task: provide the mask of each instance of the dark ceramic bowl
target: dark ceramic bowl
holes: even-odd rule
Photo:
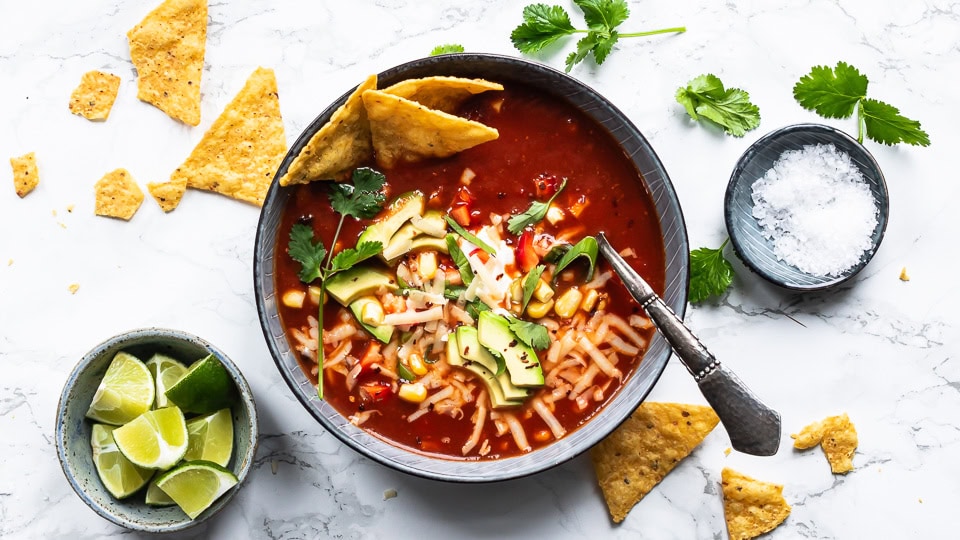
[[[220,350],[200,338],[180,331],[154,328],[130,331],[111,338],[98,345],[84,356],[67,379],[59,402],[56,423],[56,443],[58,456],[66,478],[79,497],[100,516],[118,525],[134,530],[153,532],[170,532],[190,528],[213,516],[226,506],[240,488],[252,466],[258,442],[258,427],[257,412],[250,387],[234,363]],[[240,398],[232,407],[234,430],[234,452],[228,467],[239,479],[238,485],[228,491],[195,519],[191,519],[176,506],[156,507],[145,505],[144,490],[122,500],[115,499],[101,483],[92,460],[91,441],[92,422],[84,418],[98,386],[115,354],[120,351],[126,351],[145,361],[156,351],[180,360],[187,365],[212,353],[220,360],[234,381]]]
[[[883,174],[873,156],[851,136],[832,127],[816,124],[798,124],[779,129],[757,140],[740,158],[730,178],[725,196],[725,222],[734,251],[747,267],[771,283],[791,290],[806,291],[822,290],[849,280],[865,267],[878,249],[885,231],[889,211],[888,194]],[[870,247],[863,254],[858,263],[838,275],[818,276],[804,272],[779,259],[775,253],[772,241],[763,235],[759,221],[753,216],[754,202],[752,196],[753,184],[765,175],[784,152],[817,144],[833,144],[837,150],[847,153],[861,173],[873,196],[878,210],[877,222],[870,239]]]
[[[280,220],[293,189],[283,188],[274,180],[262,209],[255,245],[254,276],[257,305],[265,339],[281,374],[304,407],[330,432],[362,455],[394,469],[425,478],[462,482],[490,482],[520,477],[542,471],[564,462],[589,449],[624,421],[642,401],[659,378],[671,353],[669,345],[657,334],[644,359],[612,400],[588,423],[555,443],[521,456],[493,461],[472,462],[442,459],[413,452],[386,442],[353,425],[328,403],[317,398],[316,389],[302,371],[296,353],[291,347],[278,314],[278,297],[274,279],[275,257],[285,254],[277,248]],[[516,58],[485,54],[454,54],[421,59],[392,68],[379,74],[379,86],[384,87],[405,79],[437,75],[478,77],[507,84],[516,83],[525,84],[572,104],[610,132],[641,173],[656,205],[667,255],[665,300],[679,315],[685,312],[688,283],[688,241],[679,202],[665,170],[649,143],[625,115],[595,91],[567,75],[544,65]],[[321,113],[298,138],[277,172],[277,178],[283,175],[291,161],[354,90],[350,90]]]

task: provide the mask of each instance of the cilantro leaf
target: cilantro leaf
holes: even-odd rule
[[[474,278],[474,274],[467,258],[457,243],[454,235],[450,234],[445,236],[445,241],[448,248],[448,253],[457,266],[464,284],[469,286]]]
[[[690,271],[689,302],[698,303],[712,296],[717,296],[721,294],[731,285],[734,275],[732,265],[723,257],[722,252],[729,240],[725,240],[718,249],[700,248],[690,253]]]
[[[525,311],[539,283],[540,277],[545,269],[545,265],[538,265],[533,269],[532,269],[524,279],[522,286],[523,297],[521,307],[521,312]]]
[[[382,173],[369,168],[359,168],[354,170],[352,177],[352,184],[344,183],[334,183],[330,185],[329,199],[334,210],[344,216],[351,216],[358,219],[366,219],[374,217],[382,208],[385,197],[382,189],[386,179]]]
[[[759,108],[750,102],[748,93],[738,88],[725,89],[720,79],[712,74],[706,74],[697,77],[688,82],[688,86],[677,89],[676,99],[693,119],[698,121],[703,117],[721,126],[726,133],[738,137],[744,136],[746,132],[756,128],[760,122]]]
[[[341,251],[334,256],[330,264],[330,267],[325,277],[329,277],[333,274],[337,272],[349,269],[361,262],[375,256],[381,252],[383,248],[381,241],[363,242],[357,245],[355,249],[349,248]]]
[[[549,333],[546,327],[540,324],[515,318],[516,317],[509,317],[509,327],[519,340],[536,350],[544,350],[550,347],[550,340]]]
[[[535,53],[557,40],[576,31],[571,22],[568,13],[560,6],[549,6],[545,4],[533,4],[526,6],[523,10],[523,23],[512,31],[510,38],[515,47],[523,53]]]
[[[626,21],[629,16],[629,8],[627,4],[624,0],[574,0],[574,3],[583,11],[585,21],[590,29],[602,32],[611,30]]]
[[[535,224],[542,220],[545,216],[551,204],[565,187],[567,182],[566,178],[564,178],[554,194],[550,198],[546,203],[535,201],[527,210],[520,214],[512,216],[508,221],[508,230],[513,234],[520,234],[527,226]]]
[[[815,111],[821,116],[828,118],[848,118],[854,113],[857,102],[865,97],[869,80],[854,67],[841,61],[837,65],[835,71],[827,66],[814,66],[809,74],[802,77],[795,85],[793,89],[793,95],[800,105],[806,109]]]
[[[920,122],[909,119],[899,114],[899,110],[895,107],[873,99],[863,99],[860,104],[867,135],[876,142],[888,145],[892,145],[902,142],[913,145],[929,146],[930,142],[929,136],[920,128]]]
[[[434,47],[429,54],[429,56],[436,56],[444,54],[459,53],[463,53],[465,49],[462,45],[456,44],[445,44]]]
[[[491,309],[488,305],[478,298],[465,304],[465,309],[470,316],[475,320],[479,319],[479,314],[484,311],[490,311]]]
[[[574,66],[584,60],[588,55],[599,43],[599,35],[595,32],[589,32],[586,36],[580,39],[576,44],[577,48],[575,52],[571,52],[566,58],[565,63],[565,71],[570,72]]]
[[[305,283],[310,283],[319,277],[323,260],[327,253],[322,241],[313,242],[313,229],[309,226],[299,223],[292,225],[290,233],[290,241],[288,245],[288,254],[296,261],[300,263],[302,267],[298,274],[301,281]]]
[[[455,232],[459,234],[470,243],[486,252],[492,256],[496,257],[496,253],[495,249],[468,231],[467,231],[448,215],[444,217],[448,224]]]

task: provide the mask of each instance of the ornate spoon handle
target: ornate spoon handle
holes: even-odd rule
[[[728,434],[733,448],[741,452],[753,455],[766,456],[774,455],[778,450],[781,434],[780,415],[765,404],[747,388],[733,372],[723,367],[674,312],[663,301],[638,273],[633,270],[610,244],[602,232],[597,235],[599,250],[609,262],[624,284],[630,294],[640,303],[659,331],[663,335],[697,382],[702,393],[718,415]]]

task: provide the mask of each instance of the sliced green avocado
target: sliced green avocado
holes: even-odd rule
[[[392,325],[371,325],[364,322],[361,317],[364,305],[374,300],[370,298],[361,297],[350,303],[349,307],[354,316],[361,326],[377,339],[385,344],[389,342],[392,337],[395,327]]]
[[[337,302],[346,307],[359,297],[375,293],[383,287],[393,291],[397,289],[396,277],[386,271],[368,266],[358,266],[336,274],[326,281],[326,290]]]
[[[413,217],[422,215],[425,207],[425,196],[419,191],[412,191],[400,195],[386,208],[378,221],[370,225],[363,231],[358,239],[358,243],[379,241],[386,248],[391,239],[398,231],[404,225]]]
[[[521,401],[529,397],[531,392],[525,388],[519,388],[511,382],[509,374],[501,363],[484,347],[479,342],[477,329],[470,326],[461,326],[456,329],[458,348],[461,357],[470,361],[479,363],[489,371],[494,373],[506,399],[513,401]]]
[[[433,250],[444,253],[448,253],[448,247],[444,238],[438,238],[426,235],[421,235],[414,238],[409,251],[413,252],[423,250]]]
[[[390,261],[410,251],[414,237],[418,235],[419,231],[410,223],[406,223],[394,234],[385,245],[381,254],[384,260]]]
[[[541,387],[544,383],[544,378],[537,354],[532,348],[520,341],[509,328],[509,323],[507,319],[490,311],[484,311],[479,314],[478,337],[479,343],[486,347],[493,354],[501,357],[504,361],[512,383],[519,387]]]
[[[452,366],[461,367],[477,375],[484,383],[488,391],[492,407],[497,409],[501,408],[518,407],[522,402],[509,400],[505,397],[502,389],[495,375],[479,363],[465,359],[459,354],[459,348],[455,332],[448,333],[448,339],[446,348],[447,356],[447,362]]]
[[[421,233],[438,238],[444,238],[447,233],[447,224],[443,216],[443,213],[437,210],[428,210],[419,218],[412,218],[411,222]]]

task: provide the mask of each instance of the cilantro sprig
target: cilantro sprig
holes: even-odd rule
[[[705,74],[697,77],[688,82],[687,86],[677,89],[676,100],[683,105],[690,117],[699,122],[701,117],[720,125],[726,133],[738,137],[744,136],[746,132],[758,127],[760,123],[760,115],[759,108],[749,101],[749,93],[738,88],[725,89],[721,80],[713,74]]]
[[[857,136],[858,142],[862,143],[865,136],[884,145],[894,145],[902,142],[912,145],[927,146],[931,143],[928,134],[921,129],[920,122],[904,117],[896,107],[867,97],[868,78],[851,65],[840,61],[833,70],[827,66],[814,66],[809,74],[802,76],[793,89],[793,95],[801,106],[827,118],[848,118],[856,112],[858,129]]]
[[[702,247],[690,253],[690,272],[689,301],[695,304],[714,296],[718,296],[728,289],[732,283],[734,274],[731,263],[725,259],[722,253],[729,239],[725,239],[719,248],[713,249]]]
[[[463,46],[458,44],[443,44],[435,47],[430,51],[429,56],[436,56],[444,54],[463,53],[465,50]]]
[[[545,350],[550,347],[550,340],[549,333],[546,327],[541,324],[516,318],[512,316],[508,318],[509,328],[516,336],[520,341],[537,350]]]
[[[620,33],[615,29],[629,18],[629,8],[625,0],[573,0],[582,11],[588,29],[578,29],[574,27],[566,10],[561,6],[538,3],[526,6],[523,10],[523,23],[513,30],[510,37],[515,47],[524,54],[532,54],[566,36],[574,34],[587,34],[576,43],[576,50],[568,55],[565,62],[567,73],[591,53],[597,64],[602,64],[620,38],[639,37],[668,33],[681,33],[686,31],[686,27],[676,27],[650,31],[627,33]]]
[[[565,187],[568,181],[564,178],[562,182],[553,195],[545,202],[537,201],[533,202],[527,210],[520,214],[511,216],[508,221],[508,230],[513,234],[520,234],[527,226],[535,224],[545,218],[551,204]]]

